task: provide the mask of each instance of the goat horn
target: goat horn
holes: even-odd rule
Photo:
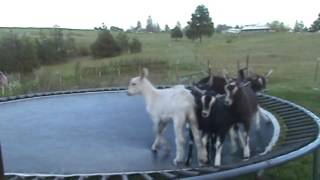
[[[214,75],[212,74],[210,74],[210,77],[207,83],[211,88],[213,85],[213,81]]]
[[[264,78],[267,78],[272,74],[273,70],[274,69],[270,69],[264,76],[266,77]]]
[[[224,78],[227,83],[231,82],[230,81],[230,79],[227,74],[228,74],[227,70],[225,69],[223,69],[222,72]]]

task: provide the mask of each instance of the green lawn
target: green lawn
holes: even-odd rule
[[[171,40],[169,34],[163,33],[154,34],[146,33],[128,33],[129,37],[136,37],[141,40],[143,47],[143,52],[138,54],[127,54],[112,58],[98,59],[94,60],[90,57],[75,58],[67,63],[49,66],[45,66],[37,70],[36,74],[44,74],[48,75],[58,73],[66,79],[65,89],[87,87],[111,86],[116,85],[125,87],[130,77],[138,74],[138,66],[147,65],[151,75],[150,80],[156,84],[165,84],[176,83],[175,74],[176,67],[178,67],[180,75],[190,72],[205,70],[205,64],[209,60],[213,66],[215,73],[220,73],[223,68],[227,69],[231,74],[235,74],[238,59],[244,67],[246,56],[250,54],[250,66],[255,72],[260,73],[267,72],[270,68],[274,69],[268,85],[268,93],[292,101],[309,109],[319,115],[320,113],[320,74],[317,83],[313,82],[316,60],[320,55],[320,33],[258,33],[242,34],[236,38],[229,35],[214,35],[208,39],[204,39],[202,43],[185,39],[177,41]],[[280,166],[266,171],[266,179],[287,179],[289,180],[312,179],[312,159],[310,155]],[[80,69],[93,68],[103,68],[123,66],[127,65],[135,67],[129,71],[122,70],[120,74],[112,73],[116,71],[109,70],[99,79],[93,81],[101,81],[106,83],[92,84],[87,79],[88,86],[78,86],[74,83],[76,67],[80,65]],[[79,48],[81,46],[89,47],[96,37],[96,32],[90,31],[68,30],[75,38]],[[30,34],[36,36],[39,30],[18,29],[17,32]],[[156,63],[159,62],[166,64],[162,66],[153,66],[147,63],[149,61]],[[51,87],[41,90],[57,90]],[[2,33],[5,29],[0,29],[0,37]],[[178,61],[180,64],[176,65]]]

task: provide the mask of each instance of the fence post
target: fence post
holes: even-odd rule
[[[318,74],[320,59],[320,57],[317,58],[317,59],[315,71],[314,76],[314,83],[316,83],[317,82]]]
[[[320,180],[320,149],[319,148],[317,149],[313,152],[313,180]]]
[[[4,180],[5,178],[4,177],[4,173],[3,160],[2,156],[1,143],[0,146],[0,180]]]

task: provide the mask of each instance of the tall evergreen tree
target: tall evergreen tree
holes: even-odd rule
[[[320,31],[320,12],[317,19],[317,20],[314,21],[310,28],[310,32],[315,32]]]
[[[170,28],[167,23],[165,26],[165,32],[169,32],[170,30]]]
[[[214,25],[210,16],[209,17],[209,13],[208,8],[207,8],[203,5],[198,5],[194,13],[192,14],[191,21],[188,22],[188,28],[185,30],[188,32],[186,32],[187,37],[189,37],[187,34],[192,34],[192,38],[199,38],[200,42],[202,41],[202,37],[203,35],[207,35],[209,37],[213,34],[214,30]]]
[[[294,30],[293,28],[294,32],[303,32],[305,29],[304,23],[301,21],[300,22],[296,21],[295,23]]]
[[[140,31],[142,27],[141,24],[140,20],[139,22],[138,20],[137,25],[135,28],[135,31]]]

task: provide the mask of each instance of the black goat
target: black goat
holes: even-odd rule
[[[196,103],[196,111],[198,122],[199,128],[203,134],[204,145],[208,146],[208,139],[211,139],[213,135],[213,140],[215,149],[215,153],[214,166],[221,166],[221,156],[223,144],[226,136],[232,126],[236,124],[236,119],[230,111],[230,107],[226,106],[224,102],[224,98],[216,92],[212,90],[203,91],[196,87],[192,87],[192,94],[194,95]]]
[[[202,79],[196,84],[194,85],[196,86],[200,89],[205,90],[210,90],[208,89],[215,91],[217,93],[221,94],[225,94],[224,85],[225,87],[226,82],[225,78],[221,76],[215,76],[211,74],[211,75]]]
[[[241,141],[244,148],[243,154],[244,158],[249,158],[250,156],[249,140],[250,142],[249,133],[252,121],[252,120],[256,118],[256,122],[258,127],[260,124],[260,117],[258,111],[258,101],[255,93],[250,86],[250,82],[245,82],[238,80],[231,80],[231,81],[226,78],[227,83],[225,86],[225,90],[226,94],[225,99],[225,104],[230,107],[230,111],[236,118],[236,124],[244,124],[244,132],[242,136],[238,129],[238,135]],[[243,137],[246,139],[244,143]]]

